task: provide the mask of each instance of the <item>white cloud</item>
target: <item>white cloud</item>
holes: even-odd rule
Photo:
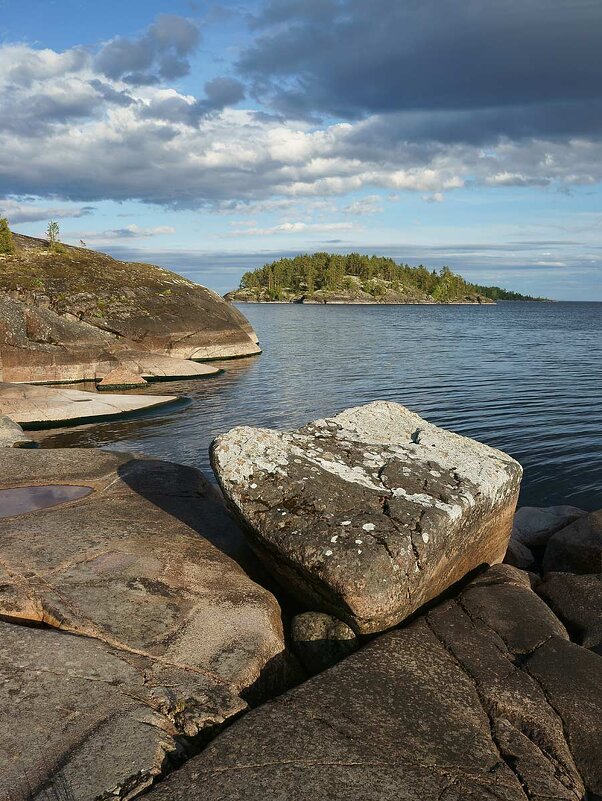
[[[237,227],[232,231],[232,235],[237,237],[242,236],[256,236],[280,234],[315,233],[328,233],[353,230],[356,227],[349,223],[344,222],[324,223],[286,222],[270,227]]]
[[[30,222],[45,221],[69,218],[77,218],[92,214],[94,210],[91,206],[73,208],[58,206],[38,206],[30,202],[19,201],[11,198],[0,199],[0,217],[6,217],[11,225],[23,222]]]
[[[175,234],[175,228],[168,226],[161,226],[144,228],[133,224],[120,229],[111,229],[100,232],[91,232],[76,234],[84,240],[92,242],[98,242],[118,240],[143,239],[157,236]]]
[[[393,117],[375,115],[359,122],[327,125],[317,130],[252,111],[227,108],[207,114],[199,113],[204,101],[161,85],[133,85],[97,72],[92,57],[78,48],[61,53],[18,45],[4,45],[0,49],[0,182],[8,196],[34,195],[88,203],[107,199],[140,201],[180,207],[210,207],[224,211],[282,205],[284,211],[290,201],[317,202],[351,192],[384,190],[418,192],[438,200],[442,193],[473,184],[495,187],[555,184],[559,186],[586,185],[602,180],[602,144],[594,140],[504,140],[485,149],[466,143],[409,142],[397,136]],[[376,211],[378,202],[363,200],[363,210],[351,203],[345,208],[347,214],[366,213],[370,203]]]

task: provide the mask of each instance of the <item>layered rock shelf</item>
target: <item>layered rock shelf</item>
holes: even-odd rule
[[[349,410],[291,432],[238,427],[216,439],[211,460],[236,523],[215,486],[193,468],[144,457],[90,450],[31,450],[18,424],[0,419],[0,799],[10,801],[130,801],[143,793],[152,801],[268,801],[273,800],[390,801],[594,801],[602,797],[602,514],[565,506],[515,509],[521,466],[504,453],[433,426],[397,404],[381,402]]]

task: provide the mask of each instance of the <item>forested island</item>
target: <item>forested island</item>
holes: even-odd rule
[[[489,304],[499,300],[530,301],[545,300],[524,295],[494,286],[490,287],[473,284],[444,266],[440,271],[430,270],[422,265],[415,267],[398,263],[391,258],[352,253],[345,255],[321,252],[280,259],[243,275],[238,289],[227,294],[225,299],[241,302],[351,303],[384,304],[423,303],[443,303]]]

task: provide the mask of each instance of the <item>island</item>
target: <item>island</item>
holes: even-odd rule
[[[318,304],[493,304],[499,300],[539,301],[545,299],[526,296],[497,287],[488,287],[470,283],[447,267],[443,267],[440,271],[430,270],[422,265],[415,267],[398,263],[392,258],[351,253],[345,255],[321,252],[280,259],[243,275],[238,289],[225,294],[226,300],[237,302],[262,302]]]

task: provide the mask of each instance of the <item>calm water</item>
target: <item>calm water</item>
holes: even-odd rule
[[[38,435],[45,447],[92,446],[139,451],[193,465],[209,471],[207,449],[212,438],[238,424],[288,428],[377,398],[400,402],[435,423],[501,448],[517,458],[525,468],[521,503],[537,505],[569,503],[589,509],[602,508],[602,307],[601,303],[507,304],[489,307],[445,306],[338,306],[250,305],[240,306],[258,332],[264,352],[260,357],[222,363],[226,372],[214,379],[153,385],[151,392],[188,395],[191,405],[131,420]]]

